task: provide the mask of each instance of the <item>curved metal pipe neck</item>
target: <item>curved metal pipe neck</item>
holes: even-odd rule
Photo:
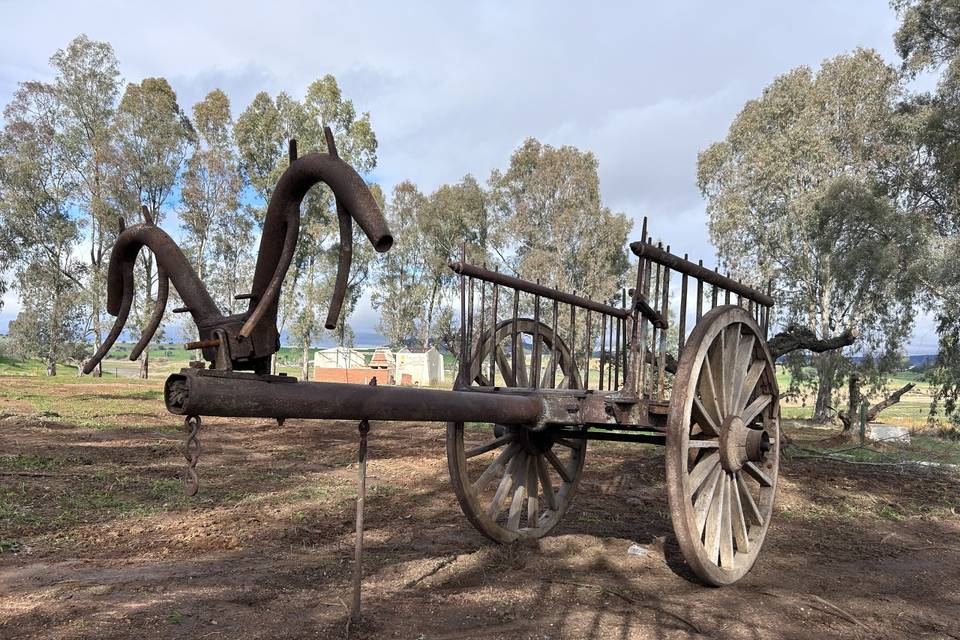
[[[279,294],[277,285],[285,276],[293,254],[292,248],[285,247],[289,225],[299,225],[299,211],[303,199],[310,188],[321,182],[327,184],[342,207],[356,220],[378,252],[386,251],[392,246],[393,238],[365,181],[349,164],[331,154],[313,153],[295,159],[280,178],[270,199],[265,219],[254,277],[250,307],[251,317],[257,324],[268,319],[275,324]]]

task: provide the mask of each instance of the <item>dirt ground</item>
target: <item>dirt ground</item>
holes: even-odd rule
[[[448,482],[441,425],[374,425],[371,432],[363,620],[349,632],[355,638],[530,638],[549,639],[610,638],[960,638],[960,478],[955,471],[844,464],[827,460],[783,460],[776,516],[757,567],[737,586],[714,590],[696,582],[679,556],[668,521],[661,450],[651,446],[591,442],[583,481],[571,510],[552,536],[531,545],[496,547],[474,531],[460,511]],[[282,427],[264,422],[211,419],[203,423],[199,496],[184,497],[178,480],[184,463],[177,420],[163,413],[159,400],[144,400],[137,428],[95,429],[56,422],[58,417],[38,415],[14,399],[0,402],[0,638],[62,639],[67,638],[344,638],[350,592],[357,440],[355,424],[290,420]],[[633,542],[649,550],[643,557],[626,554]]]

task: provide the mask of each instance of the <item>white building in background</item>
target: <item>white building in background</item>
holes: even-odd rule
[[[345,347],[337,347],[319,350],[315,353],[314,366],[316,369],[323,368],[334,368],[343,369],[364,368],[366,364],[363,354],[353,349]]]
[[[389,347],[378,347],[374,352],[369,363],[369,367],[376,369],[387,369],[392,371],[395,367],[395,359],[394,354]]]
[[[405,347],[395,353],[395,379],[398,384],[409,384],[421,386],[441,386],[444,381],[443,355],[434,346],[427,349],[409,349]]]

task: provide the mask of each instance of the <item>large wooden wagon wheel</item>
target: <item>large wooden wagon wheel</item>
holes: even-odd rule
[[[707,313],[695,327],[681,355],[671,398],[666,445],[666,478],[672,522],[682,552],[694,572],[707,583],[718,586],[733,583],[747,573],[755,561],[763,543],[772,514],[779,464],[779,397],[774,364],[762,334],[755,321],[741,307],[721,306]]]
[[[453,487],[462,509],[469,520],[481,533],[498,542],[507,543],[520,539],[539,538],[551,530],[561,519],[571,502],[583,469],[586,441],[561,438],[554,435],[554,430],[532,431],[522,426],[469,423],[447,423],[447,458]],[[538,379],[540,388],[581,389],[580,378],[569,349],[549,326],[529,319],[517,319],[517,343],[511,319],[499,323],[494,331],[487,329],[474,344],[469,368],[471,380],[479,386],[533,387],[532,381]],[[539,345],[541,365],[538,372],[533,353],[534,338]],[[513,344],[518,344],[515,372],[513,366]],[[494,357],[494,379],[490,378],[491,353]]]

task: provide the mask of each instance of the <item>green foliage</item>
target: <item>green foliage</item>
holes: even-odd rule
[[[600,200],[598,165],[594,155],[569,146],[556,148],[528,138],[513,154],[506,172],[493,171],[489,181],[491,203],[495,219],[504,223],[496,228],[504,236],[496,243],[513,249],[508,265],[522,277],[600,300],[609,299],[623,283],[623,277],[628,267],[625,246],[631,224],[624,214],[611,212]]]
[[[198,136],[192,155],[187,159],[182,178],[181,194],[183,209],[180,214],[181,227],[185,233],[183,248],[220,309],[227,314],[237,313],[241,306],[233,297],[248,290],[253,269],[252,242],[242,240],[252,238],[254,220],[250,209],[239,204],[243,184],[238,165],[237,153],[233,140],[233,124],[229,100],[225,93],[218,89],[211,92],[193,107],[193,119]]]
[[[898,125],[896,105],[902,92],[898,74],[873,51],[862,49],[825,61],[817,72],[802,66],[775,79],[757,99],[748,102],[732,124],[725,140],[714,144],[698,156],[698,184],[708,203],[710,237],[733,275],[758,284],[771,278],[783,324],[806,328],[822,339],[853,326],[861,333],[856,349],[878,353],[878,363],[898,349],[911,330],[920,259],[924,255],[925,229],[903,204],[904,184],[903,167],[908,164],[912,147]],[[825,418],[832,390],[851,366],[839,353],[830,352],[814,357],[818,386],[817,417]],[[805,358],[796,354],[789,361],[800,379]]]
[[[0,136],[0,220],[8,266],[12,267],[23,309],[10,327],[11,339],[18,353],[27,356],[40,356],[46,359],[49,374],[55,375],[58,360],[76,355],[73,346],[80,341],[83,331],[80,297],[86,268],[74,257],[73,250],[81,235],[80,224],[70,213],[79,188],[76,174],[71,170],[73,150],[65,135],[67,116],[52,85],[35,82],[22,83],[4,113],[5,125]]]
[[[957,407],[960,395],[960,259],[960,152],[960,8],[955,0],[897,0],[893,3],[902,21],[895,37],[896,48],[904,60],[904,71],[911,76],[921,72],[941,72],[936,91],[913,96],[902,106],[903,118],[909,120],[918,150],[911,183],[911,201],[918,214],[930,223],[936,235],[930,242],[930,258],[925,280],[929,305],[936,311],[940,348],[936,363],[930,368],[929,377],[936,389],[931,416],[941,407],[953,423],[960,423]]]

